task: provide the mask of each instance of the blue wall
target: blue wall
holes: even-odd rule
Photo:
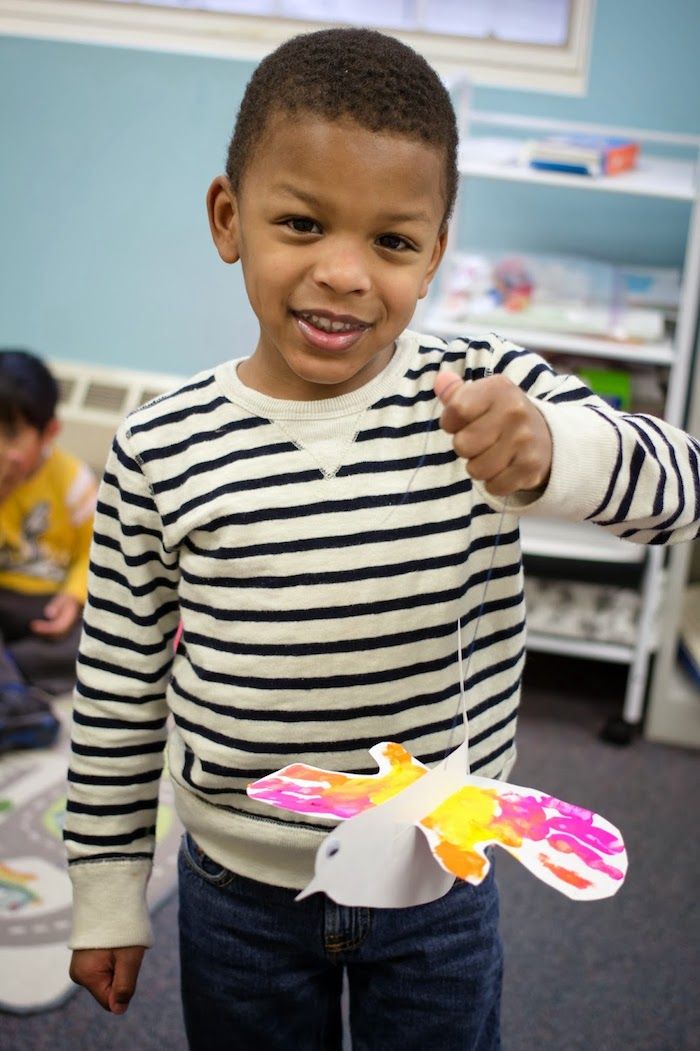
[[[221,264],[209,239],[203,199],[211,177],[220,171],[238,103],[253,66],[245,62],[5,37],[0,40],[0,124],[3,146],[0,156],[0,225],[3,247],[0,293],[0,345],[24,345],[52,357],[188,374],[224,358],[243,355],[253,348],[257,329],[246,301],[239,269]],[[575,99],[538,93],[479,88],[474,103],[480,108],[700,133],[698,57],[700,53],[700,4],[692,0],[598,0],[588,96]],[[682,257],[687,210],[684,205],[477,182],[464,197],[469,210],[464,229],[481,246],[553,249],[597,253],[619,260],[678,264]]]

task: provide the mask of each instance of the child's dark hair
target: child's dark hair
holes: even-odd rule
[[[338,28],[296,36],[283,44],[259,64],[248,83],[229,146],[226,173],[233,189],[238,191],[245,168],[263,137],[271,115],[277,112],[292,116],[306,112],[331,120],[350,118],[368,130],[411,137],[444,152],[444,172],[445,222],[452,212],[457,188],[457,129],[454,111],[448,92],[437,74],[422,56],[395,38],[373,30]]]
[[[28,424],[42,432],[55,415],[58,398],[58,386],[52,374],[41,359],[28,351],[16,349],[0,350],[0,426],[11,429],[22,423]]]

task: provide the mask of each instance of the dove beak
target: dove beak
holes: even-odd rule
[[[318,884],[316,879],[314,877],[305,888],[296,896],[295,901],[300,901],[318,892],[322,892],[323,888]]]

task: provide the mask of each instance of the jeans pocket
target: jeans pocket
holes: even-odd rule
[[[222,888],[230,884],[235,877],[235,874],[208,856],[197,844],[189,833],[185,832],[181,841],[180,853],[184,862],[192,872],[206,882],[214,886]]]

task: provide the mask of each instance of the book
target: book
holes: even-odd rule
[[[606,368],[593,368],[588,367],[578,370],[578,375],[591,391],[596,394],[617,410],[627,412],[631,410],[632,400],[632,380],[629,372]]]
[[[558,171],[592,176],[611,175],[632,169],[636,166],[640,145],[633,140],[616,137],[572,134],[551,136],[525,143],[522,159],[532,167],[541,170]]]

